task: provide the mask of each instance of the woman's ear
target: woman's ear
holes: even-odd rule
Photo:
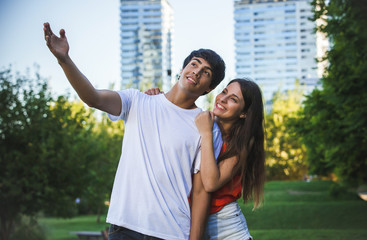
[[[246,113],[241,113],[240,116],[240,118],[246,118]]]

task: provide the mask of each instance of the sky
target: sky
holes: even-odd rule
[[[39,66],[39,72],[43,77],[48,78],[51,91],[56,94],[75,93],[72,89],[53,55],[49,51],[45,43],[43,31],[43,22],[49,22],[54,33],[58,35],[60,28],[65,29],[67,38],[70,46],[69,55],[81,71],[91,82],[97,88],[110,88],[114,83],[114,90],[120,89],[120,46],[119,42],[120,24],[119,14],[120,0],[65,0],[61,1],[51,0],[0,0],[0,70],[10,67],[15,71],[25,73],[28,68],[32,72],[36,71],[35,65]],[[227,66],[226,81],[234,77],[234,65],[233,0],[168,0],[173,8],[174,16],[173,74],[177,73],[180,69],[184,59],[193,50],[201,48],[209,48],[221,55]]]

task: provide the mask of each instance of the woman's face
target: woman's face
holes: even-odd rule
[[[226,87],[221,93],[217,95],[213,111],[214,115],[218,117],[222,121],[234,121],[240,118],[244,118],[247,116],[243,112],[245,105],[244,99],[242,95],[240,84],[237,82],[233,82]]]

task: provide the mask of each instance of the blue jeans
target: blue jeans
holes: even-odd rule
[[[154,237],[145,235],[138,232],[136,232],[126,228],[111,224],[109,230],[108,236],[108,240],[161,240],[158,238]]]

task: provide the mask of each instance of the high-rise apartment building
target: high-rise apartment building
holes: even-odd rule
[[[318,66],[314,58],[320,55],[316,51],[326,48],[317,46],[325,44],[326,39],[318,39],[314,31],[316,23],[309,20],[313,15],[310,0],[234,0],[235,38],[236,68],[236,73],[237,77],[250,77],[261,86],[265,100],[269,101],[275,91],[279,89],[285,90],[294,88],[296,79],[299,79],[300,83],[306,87],[306,91],[309,91],[315,87],[322,71],[318,70]]]
[[[121,54],[121,69],[122,87],[130,86],[136,88],[140,88],[158,86],[164,90],[170,87],[171,83],[172,47],[173,29],[173,12],[172,8],[167,0],[121,0],[120,12],[121,34],[120,32]]]

